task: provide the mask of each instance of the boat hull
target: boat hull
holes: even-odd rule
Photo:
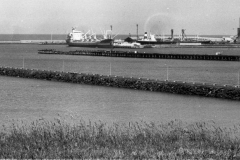
[[[113,45],[112,40],[102,40],[104,41],[93,42],[89,42],[73,41],[67,41],[67,44],[72,47],[83,47],[98,48],[109,48],[113,47]]]
[[[83,43],[75,42],[71,42],[67,44],[70,46],[75,47],[84,47],[99,48],[109,48],[113,46],[111,44],[107,44],[93,43]]]

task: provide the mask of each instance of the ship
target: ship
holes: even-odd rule
[[[139,39],[136,41],[142,45],[151,44],[156,45],[167,44],[171,44],[188,45],[197,45],[208,44],[212,42],[209,40],[202,40],[195,38],[187,38],[184,32],[184,30],[182,30],[182,35],[178,37],[174,37],[173,34],[173,29],[172,32],[171,37],[158,37],[150,33],[149,37],[147,32],[146,31],[143,38],[141,39]]]
[[[113,47],[113,39],[109,36],[107,34],[103,35],[103,38],[99,39],[98,37],[97,39],[96,33],[90,32],[90,29],[89,31],[85,33],[81,31],[79,31],[74,28],[72,28],[72,32],[67,35],[66,43],[70,46],[79,47],[83,47],[100,48],[109,48]]]

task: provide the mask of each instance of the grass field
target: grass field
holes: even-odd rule
[[[107,124],[100,122],[92,122],[80,121],[76,123],[67,123],[63,120],[57,119],[50,121],[43,119],[39,119],[28,124],[17,122],[7,126],[3,126],[0,135],[0,158],[28,159],[37,158],[57,159],[61,158],[100,159],[157,159],[236,159],[239,155],[240,146],[239,135],[240,127],[239,125],[229,128],[218,127],[214,122],[200,122],[192,124],[187,124],[177,120],[172,121],[164,124],[160,123],[134,122],[126,124],[121,123]]]

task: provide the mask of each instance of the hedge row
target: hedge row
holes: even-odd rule
[[[93,85],[108,86],[122,88],[127,88],[131,89],[151,91],[162,92],[166,92],[187,95],[196,95],[200,96],[220,98],[236,100],[240,100],[240,88],[237,86],[225,86],[227,85],[222,86],[216,85],[198,84],[182,82],[153,80],[137,78],[127,77],[111,76],[107,76],[95,74],[75,73],[68,72],[52,71],[41,70],[33,69],[13,68],[5,67],[0,67],[0,75],[26,78],[41,79],[45,80],[65,82],[85,84]]]

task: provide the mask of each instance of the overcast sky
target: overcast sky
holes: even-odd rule
[[[145,31],[157,34],[170,34],[170,30],[174,28],[174,34],[180,34],[181,29],[186,29],[185,33],[193,35],[235,35],[239,26],[240,8],[240,0],[0,0],[0,34],[10,34],[14,33],[21,34],[47,34],[51,33],[56,34],[65,34],[71,31],[71,27],[77,27],[78,30],[87,31],[92,28],[96,33],[101,33],[101,30],[109,30],[112,24],[114,33],[125,34],[136,34],[136,23],[139,27],[139,34]]]

